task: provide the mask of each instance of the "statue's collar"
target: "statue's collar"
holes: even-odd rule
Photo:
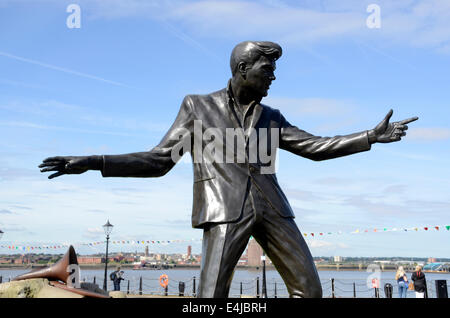
[[[226,90],[227,92],[228,99],[229,103],[232,102],[236,107],[240,107],[240,106],[236,101],[232,90],[231,83],[231,79],[229,79]],[[254,104],[259,104],[255,101],[253,101],[248,105],[251,106]]]
[[[231,83],[231,79],[228,80],[230,81],[228,81],[226,90],[229,101],[233,102],[233,104],[237,105],[237,103],[235,101],[234,96],[232,90]]]

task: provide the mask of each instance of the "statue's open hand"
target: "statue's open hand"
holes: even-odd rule
[[[89,157],[85,156],[59,156],[55,157],[50,157],[44,160],[39,166],[41,172],[56,171],[56,173],[49,175],[48,179],[50,179],[66,174],[80,174],[86,172],[89,168]]]
[[[400,121],[396,122],[388,123],[394,111],[391,109],[386,116],[374,129],[369,132],[369,138],[373,142],[388,143],[398,141],[400,141],[402,137],[406,135],[406,131],[408,128],[407,124],[411,122],[416,121],[419,117],[414,117]]]

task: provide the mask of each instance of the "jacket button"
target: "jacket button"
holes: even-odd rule
[[[254,173],[256,171],[255,167],[251,166],[249,168],[250,172]]]

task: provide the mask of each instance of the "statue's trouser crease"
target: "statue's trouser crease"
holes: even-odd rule
[[[203,241],[203,258],[200,282],[198,290],[198,297],[207,298],[223,298],[228,297],[235,266],[244,251],[251,236],[260,244],[284,280],[290,297],[322,297],[322,290],[319,277],[312,257],[308,247],[293,218],[284,218],[279,215],[262,196],[254,184],[249,183],[248,196],[245,201],[241,218],[236,222],[224,224],[214,224],[204,230]]]

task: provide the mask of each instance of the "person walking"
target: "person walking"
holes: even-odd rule
[[[399,267],[396,273],[395,278],[397,282],[398,285],[399,295],[400,298],[407,298],[408,282],[407,276],[402,266],[399,266]]]
[[[411,280],[413,281],[414,285],[414,289],[416,294],[416,298],[428,298],[427,295],[427,288],[425,275],[422,271],[422,267],[419,265],[417,265],[415,271],[411,276]]]

